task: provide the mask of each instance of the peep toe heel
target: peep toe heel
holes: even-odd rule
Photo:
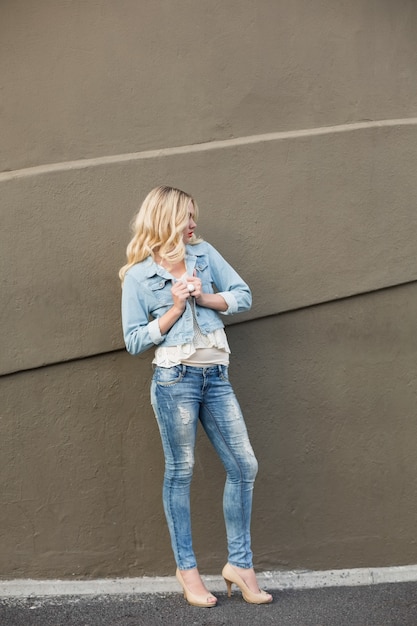
[[[187,587],[181,573],[178,568],[176,571],[176,577],[182,588],[184,597],[190,605],[198,607],[212,607],[216,606],[217,602],[217,598],[209,592],[205,595],[197,595],[192,593]],[[209,600],[210,597],[213,600]]]
[[[258,604],[264,604],[272,602],[273,598],[270,594],[262,590],[257,593],[251,591],[245,582],[234,568],[227,562],[222,571],[222,575],[225,581],[227,588],[228,597],[231,597],[232,587],[233,583],[239,587],[242,593],[243,598],[247,603]]]

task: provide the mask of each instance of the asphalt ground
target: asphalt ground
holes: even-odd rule
[[[230,600],[225,593],[216,593],[218,604],[215,608],[200,608],[189,606],[180,593],[141,593],[128,595],[68,596],[17,598],[9,597],[0,600],[0,626],[200,626],[257,626],[417,626],[417,582],[404,582],[348,587],[334,587],[296,590],[290,589],[271,591],[275,601],[268,605],[250,605],[244,602],[239,591],[235,590]]]

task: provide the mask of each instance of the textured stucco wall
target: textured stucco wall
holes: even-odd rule
[[[0,71],[4,88],[0,132],[1,269],[0,430],[0,577],[128,576],[172,573],[173,564],[161,505],[162,451],[148,399],[151,353],[134,358],[124,353],[120,329],[118,269],[123,262],[129,221],[147,190],[163,181],[194,193],[201,207],[200,232],[229,258],[251,285],[255,297],[252,311],[231,321],[228,333],[233,352],[231,374],[261,466],[255,492],[253,535],[257,568],[329,568],[416,563],[417,551],[413,534],[416,515],[415,405],[417,393],[415,319],[417,300],[415,255],[417,232],[415,164],[417,160],[417,7],[412,0],[359,1],[161,2],[64,2],[16,0],[0,8]],[[204,438],[199,437],[193,495],[195,543],[204,572],[217,572],[226,557],[221,505],[223,470]]]

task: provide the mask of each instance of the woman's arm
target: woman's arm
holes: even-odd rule
[[[196,292],[197,304],[214,309],[226,315],[242,312],[250,309],[252,302],[252,297],[250,288],[233,268],[212,245],[205,242],[208,254],[211,277],[218,291],[216,294],[200,293]]]
[[[123,282],[121,307],[123,334],[127,351],[132,354],[138,354],[161,342],[162,338],[157,320],[149,321],[150,315],[150,296],[140,283],[131,275],[127,273]]]
[[[164,314],[157,319],[149,321],[151,312],[152,296],[143,284],[127,273],[124,281],[122,295],[122,321],[124,338],[127,351],[132,354],[138,354],[163,341],[164,336],[182,315],[186,305],[186,301],[190,294],[186,284],[180,281],[175,282],[171,289],[173,304]]]
[[[226,312],[228,308],[228,304],[222,295],[218,294],[209,294],[201,293],[200,297],[196,297],[196,301],[198,305],[203,307],[210,308],[217,311],[222,312]]]

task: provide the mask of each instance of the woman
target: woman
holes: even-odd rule
[[[234,270],[211,245],[196,237],[195,233],[198,208],[192,197],[180,190],[163,185],[152,190],[145,199],[134,221],[133,228],[134,235],[127,248],[127,263],[119,272],[123,283],[122,302],[122,321],[126,348],[132,354],[138,354],[156,345],[151,390],[151,402],[160,431],[165,458],[163,502],[177,568],[176,575],[188,602],[194,606],[213,607],[218,601],[206,588],[200,576],[192,546],[190,511],[190,486],[193,470],[195,440],[199,420],[224,465],[227,475],[223,500],[229,558],[222,572],[230,596],[232,582],[239,586],[246,601],[259,604],[270,602],[273,596],[259,589],[253,568],[250,541],[250,523],[253,487],[257,466],[240,408],[228,379],[229,347],[219,312],[226,315],[247,310],[251,305],[251,294],[248,287]]]

